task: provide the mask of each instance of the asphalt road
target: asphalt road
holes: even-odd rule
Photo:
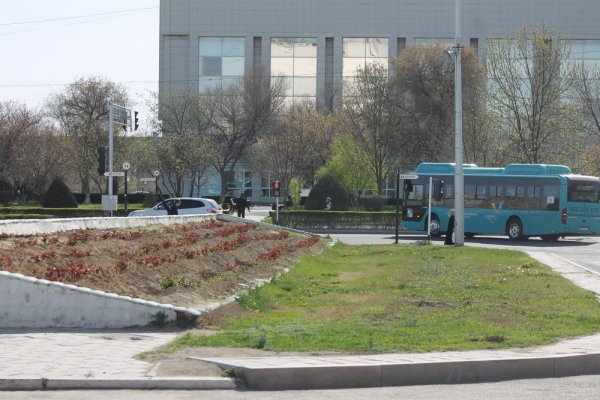
[[[296,391],[252,392],[236,391],[133,391],[129,390],[115,391],[48,391],[26,392],[0,392],[0,400],[77,400],[81,399],[92,400],[110,400],[115,399],[138,400],[189,400],[193,399],[202,400],[214,399],[225,400],[270,400],[275,399],[288,400],[311,400],[320,399],[343,400],[365,399],[390,400],[406,399],[417,400],[424,399],[447,400],[455,399],[466,400],[505,400],[509,399],[546,400],[563,400],[568,399],[587,400],[598,399],[600,391],[600,375],[561,378],[524,380],[474,384],[391,387],[364,389],[322,390]]]

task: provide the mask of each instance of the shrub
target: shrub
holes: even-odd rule
[[[314,185],[309,194],[304,205],[306,210],[323,210],[325,199],[328,196],[332,198],[333,210],[340,211],[348,210],[350,203],[349,195],[338,179],[330,175],[325,175]]]
[[[48,208],[78,208],[78,203],[76,199],[66,184],[59,178],[55,178],[45,194],[42,206]]]
[[[387,204],[387,197],[366,197],[359,199],[359,206],[363,208],[368,211],[381,211],[383,206]]]
[[[148,208],[153,207],[157,202],[155,194],[152,192],[148,192],[144,197],[142,205],[144,206],[142,207]]]

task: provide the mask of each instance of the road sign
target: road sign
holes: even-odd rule
[[[125,175],[125,173],[121,171],[122,172],[106,172],[105,171],[104,176],[111,177],[109,176],[118,177],[124,177]]]
[[[399,179],[417,179],[420,177],[416,174],[400,174],[399,177]]]
[[[156,180],[156,178],[140,178],[141,182],[146,183],[151,182],[155,182]]]
[[[153,173],[154,176],[157,177],[161,174],[160,173],[158,170],[155,170]]]
[[[126,171],[130,169],[131,166],[130,165],[128,162],[124,162],[122,166],[122,169]]]

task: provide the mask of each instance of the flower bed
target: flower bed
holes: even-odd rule
[[[267,278],[293,263],[302,254],[309,253],[320,247],[318,238],[290,234],[285,231],[276,231],[245,223],[209,221],[201,223],[192,223],[167,226],[148,226],[143,228],[124,230],[81,230],[55,234],[26,237],[5,237],[0,240],[0,269],[38,278],[63,282],[119,294],[183,306],[194,307],[204,302],[222,299],[236,293],[254,280]]]

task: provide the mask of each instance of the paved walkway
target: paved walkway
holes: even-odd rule
[[[365,387],[413,384],[475,382],[494,380],[588,374],[600,374],[600,334],[563,341],[553,345],[522,349],[414,354],[404,353],[359,356],[255,357],[221,357],[203,358],[202,362],[211,362],[227,368],[233,368],[249,387],[254,389],[294,389],[348,387]],[[157,348],[171,341],[178,335],[174,332],[150,332],[138,330],[106,331],[12,331],[0,331],[0,389],[123,388],[137,388],[222,389],[236,387],[233,379],[219,377],[157,376],[158,365],[135,358],[139,353]],[[530,252],[531,255],[581,286],[600,294],[600,276],[560,257],[541,252]]]

